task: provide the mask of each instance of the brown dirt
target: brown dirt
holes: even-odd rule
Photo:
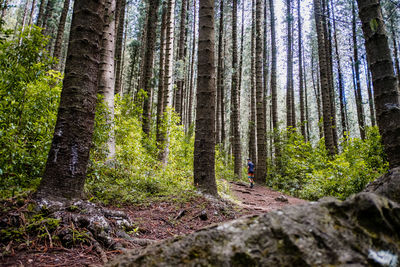
[[[227,221],[247,215],[261,214],[288,205],[304,204],[306,201],[287,196],[287,203],[275,199],[283,194],[257,185],[251,190],[248,185],[241,182],[230,182],[232,192],[236,201],[236,205],[230,202],[222,201],[211,201],[203,197],[195,197],[184,203],[172,201],[153,202],[138,206],[127,206],[115,209],[125,211],[135,225],[135,230],[130,234],[134,239],[158,241],[180,235],[186,235],[209,225]],[[101,266],[101,258],[95,247],[86,245],[69,249],[57,246],[50,249],[48,242],[37,244],[34,249],[28,249],[23,244],[18,246],[11,244],[9,248],[9,256],[0,257],[0,266]],[[110,260],[123,251],[105,251]],[[9,244],[0,244],[0,252],[4,251]],[[141,248],[139,244],[129,244],[131,248]],[[206,212],[207,219],[203,217]]]

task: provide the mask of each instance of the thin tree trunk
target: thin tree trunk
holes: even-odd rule
[[[110,160],[114,158],[115,154],[115,137],[113,129],[114,113],[114,65],[115,39],[115,8],[116,4],[115,0],[106,0],[105,7],[106,7],[104,19],[104,26],[103,30],[101,54],[98,86],[99,94],[103,95],[103,100],[109,110],[106,118],[108,124],[111,126],[109,136],[107,143],[108,150],[107,155],[107,159]]]
[[[122,42],[123,44],[124,26],[125,16],[126,0],[120,0],[119,13],[117,17],[119,21],[118,20],[118,24],[116,38],[115,66],[115,94],[120,94],[122,90],[122,76],[123,70],[122,72],[123,64],[122,49],[123,47]]]
[[[300,104],[300,118],[301,132],[303,136],[304,140],[308,140],[306,138],[305,116],[304,97],[303,79],[302,56],[302,36],[301,11],[300,0],[297,1],[298,15],[298,47],[299,69],[299,82]]]
[[[317,80],[315,83],[314,73],[314,58],[313,54],[314,54],[312,51],[311,60],[311,64],[312,78],[314,93],[317,102],[318,120],[318,124],[319,134],[320,140],[323,136],[323,129],[321,123],[322,116],[321,109],[320,87],[319,76],[316,72]]]
[[[104,1],[80,0],[75,0],[73,17],[72,21],[65,75],[55,129],[51,147],[49,153],[44,174],[36,194],[41,197],[72,198],[82,198],[90,149],[91,147],[97,96],[101,41],[103,26]]]
[[[365,128],[364,113],[362,103],[361,87],[360,78],[360,73],[359,66],[360,62],[358,56],[358,48],[356,32],[356,22],[355,1],[357,0],[352,0],[352,13],[353,17],[352,18],[353,44],[354,66],[355,78],[356,80],[355,95],[357,111],[357,116],[358,120],[361,139],[364,140],[365,138]]]
[[[274,0],[269,0],[270,13],[271,25],[271,75],[270,80],[271,96],[272,106],[271,104],[272,112],[272,116],[273,132],[274,138],[275,158],[279,157],[280,152],[279,145],[279,133],[278,118],[277,95],[277,55],[276,34],[275,23]]]
[[[293,120],[292,122],[293,114],[294,110],[292,110],[293,105],[292,100],[292,95],[291,80],[293,76],[293,61],[292,38],[292,23],[291,4],[291,0],[286,0],[286,13],[287,35],[287,62],[286,60],[287,65],[286,88],[286,118],[287,128],[294,127]]]
[[[239,101],[240,93],[238,90],[238,73],[237,58],[238,60],[237,51],[237,0],[233,0],[232,15],[232,83],[231,90],[232,94],[231,99],[232,104],[231,113],[231,118],[233,142],[234,169],[234,173],[236,178],[240,180],[241,176],[241,168],[242,164],[241,159],[241,151],[240,128],[240,120]]]
[[[161,27],[160,34],[160,44],[159,75],[158,92],[157,103],[157,107],[156,130],[156,135],[157,145],[160,152],[162,149],[163,136],[162,127],[162,122],[164,110],[164,79],[165,71],[164,73],[165,63],[166,34],[167,26],[167,2],[163,0],[162,7]]]
[[[256,105],[255,101],[256,93],[256,81],[255,76],[256,72],[255,65],[255,44],[256,34],[255,30],[256,26],[255,4],[255,0],[252,0],[252,16],[251,39],[251,71],[250,76],[251,74],[250,81],[251,79],[250,88],[251,92],[250,93],[249,110],[250,108],[249,131],[249,157],[257,164],[257,153],[256,130]]]
[[[263,84],[263,49],[262,26],[262,14],[263,16],[262,0],[256,0],[256,93],[257,125],[257,160],[255,180],[263,185],[266,181],[267,168],[266,163],[266,156],[265,133],[264,108],[263,93],[264,95]]]
[[[70,0],[64,0],[64,4],[59,23],[58,28],[53,55],[53,57],[57,58],[58,60],[54,67],[56,70],[60,70],[60,64],[61,48],[64,35],[65,26],[69,8]]]
[[[33,20],[33,14],[35,9],[36,1],[37,0],[33,0],[31,6],[29,17],[28,25],[31,25]]]
[[[46,2],[48,1],[44,0],[41,0],[40,2],[39,11],[36,23],[37,26],[42,27],[43,22],[43,18],[45,10]]]
[[[306,63],[304,53],[303,54],[303,70],[304,76],[303,74],[304,84],[304,93],[305,103],[306,129],[306,141],[310,141],[310,120],[309,114],[308,95],[308,90],[307,81],[307,77],[306,66],[305,68]],[[304,50],[304,47],[303,48]]]
[[[183,66],[185,63],[185,36],[186,14],[187,13],[186,6],[186,1],[188,0],[182,0],[181,2],[180,23],[180,35],[178,43],[178,60]],[[176,83],[177,88],[176,89],[176,102],[175,109],[181,118],[183,118],[182,113],[183,113],[182,104],[182,93],[184,85],[184,74],[182,74],[182,77],[178,77]]]
[[[217,60],[218,64],[217,69],[217,109],[216,116],[217,114],[216,121],[216,143],[222,143],[222,118],[221,120],[222,112],[222,108],[223,97],[222,92],[223,80],[222,82],[223,73],[222,75],[223,69],[222,67],[223,61],[222,55],[223,51],[223,47],[224,25],[224,4],[223,0],[220,1],[219,20],[219,24],[218,47],[218,51]]]
[[[240,45],[240,51],[239,68],[238,73],[239,71],[238,86],[238,95],[239,93],[238,101],[239,105],[238,106],[240,112],[241,100],[242,84],[243,57],[244,49],[243,43],[244,39],[244,0],[242,0],[242,5],[241,24],[241,35],[240,40],[241,38]]]
[[[168,0],[167,13],[167,22],[166,37],[165,60],[164,77],[164,81],[163,110],[163,114],[164,122],[167,123],[169,122],[169,118],[167,112],[167,108],[170,107],[170,94],[172,91],[172,75],[173,71],[174,41],[174,18],[175,0]],[[168,161],[169,149],[169,142],[168,131],[162,131],[162,149],[160,152],[160,158],[164,165],[166,165]]]
[[[43,30],[44,35],[49,35],[50,33],[49,23],[53,16],[55,1],[57,0],[48,0],[46,8],[44,15],[43,22],[41,27],[44,28],[44,32]]]
[[[375,105],[377,118],[377,122],[380,132],[389,164],[390,168],[400,167],[400,96],[396,77],[394,73],[393,64],[389,47],[387,35],[380,6],[378,0],[372,0],[364,1],[358,0],[359,12],[359,16],[361,20],[365,41],[366,50],[368,57],[367,57],[371,71],[374,90]]]
[[[194,76],[194,64],[195,58],[196,38],[196,13],[197,15],[196,6],[196,0],[193,0],[193,32],[192,53],[192,60],[190,69],[191,74],[190,76],[189,95],[188,116],[188,122],[189,128],[191,127],[192,123],[193,104],[194,84],[193,78]]]
[[[140,88],[143,89],[146,94],[143,101],[143,113],[142,118],[143,122],[142,127],[144,133],[149,136],[150,132],[151,110],[151,98],[153,89],[152,80],[154,53],[157,21],[158,19],[157,13],[160,0],[150,0],[148,8],[148,20],[146,23],[146,47],[144,56],[144,60],[142,61],[143,75],[140,80]]]
[[[215,136],[214,132],[215,118],[215,71],[214,48],[215,37],[214,30],[214,0],[200,0],[199,17],[198,70],[198,82],[197,99],[196,126],[194,152],[194,184],[201,190],[209,194],[214,195],[218,195],[215,177]]]
[[[344,138],[346,138],[346,132],[348,132],[348,128],[346,126],[346,113],[345,98],[344,81],[342,72],[338,43],[337,38],[336,23],[336,19],[334,9],[333,1],[331,0],[331,3],[333,22],[334,42],[335,46],[335,54],[337,63],[338,83],[339,90],[340,112],[341,116],[342,136]]]
[[[398,46],[396,37],[396,33],[395,28],[393,24],[393,16],[391,16],[391,34],[393,45],[393,52],[395,67],[396,70],[398,83],[399,87],[398,87],[400,91],[400,66],[398,54]]]
[[[364,58],[364,68],[366,80],[367,87],[368,93],[368,100],[370,112],[370,115],[371,125],[374,126],[376,125],[376,119],[375,119],[373,94],[372,89],[372,85],[369,67],[367,61],[366,63]]]
[[[322,109],[324,129],[325,145],[329,155],[332,156],[337,153],[334,145],[332,131],[332,125],[330,104],[329,83],[329,73],[328,65],[326,61],[326,49],[324,33],[324,29],[322,19],[322,15],[321,8],[319,0],[313,0],[314,4],[314,14],[316,25],[318,44],[319,63],[320,75],[322,97],[322,101],[323,111]]]

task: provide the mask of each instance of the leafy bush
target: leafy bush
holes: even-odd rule
[[[17,38],[0,42],[0,167],[0,190],[4,196],[36,185],[42,174],[51,142],[59,101],[61,77],[60,73],[50,70],[53,60],[45,49],[47,41],[38,28],[31,28],[30,33],[26,31]]]
[[[311,200],[316,200],[325,196],[332,196],[344,199],[354,193],[358,193],[365,187],[368,182],[372,181],[383,174],[389,166],[385,160],[383,149],[377,127],[372,127],[367,129],[367,136],[365,141],[355,138],[342,140],[341,147],[342,152],[331,159],[328,156],[324,144],[324,139],[321,139],[314,148],[310,143],[304,141],[301,135],[294,131],[282,133],[282,136],[288,136],[288,138],[280,137],[282,141],[280,162],[271,171],[267,184],[278,190],[282,190],[296,196]]]

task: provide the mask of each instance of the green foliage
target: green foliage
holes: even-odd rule
[[[314,148],[309,142],[305,142],[300,134],[294,131],[281,133],[281,140],[283,140],[281,146],[281,154],[280,163],[275,166],[270,172],[270,176],[268,180],[268,185],[296,196],[311,200],[316,200],[325,196],[332,196],[344,199],[354,193],[358,193],[365,187],[368,182],[372,181],[384,173],[387,169],[388,165],[384,158],[384,154],[377,127],[372,127],[367,129],[367,139],[363,141],[357,138],[342,140],[342,152],[331,159],[327,155],[323,140],[322,138]],[[284,139],[283,136],[289,136]]]
[[[105,130],[104,110],[98,108],[96,115],[95,140],[91,155],[91,159],[86,188],[89,193],[99,200],[106,203],[127,202],[140,202],[149,197],[162,197],[170,195],[186,197],[192,195],[193,147],[194,137],[186,135],[182,125],[179,125],[179,118],[172,110],[168,110],[163,127],[169,134],[169,149],[168,164],[164,166],[158,159],[158,151],[154,132],[148,137],[143,133],[141,122],[138,115],[142,108],[135,105],[141,101],[133,101],[128,97],[116,100],[114,126],[116,145],[116,155],[113,162],[106,162],[102,150],[107,139],[108,134]]]
[[[0,155],[0,190],[3,196],[7,196],[25,188],[29,188],[37,184],[41,175],[47,158],[47,154],[51,144],[51,140],[55,123],[59,100],[61,75],[57,72],[49,70],[53,60],[45,49],[47,41],[38,28],[32,28],[29,33],[25,31],[16,39],[0,42]]]

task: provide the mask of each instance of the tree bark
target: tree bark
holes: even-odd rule
[[[104,1],[84,0],[76,0],[74,6],[65,75],[55,130],[43,177],[39,186],[37,194],[42,197],[53,197],[82,198],[90,147],[91,147],[94,124],[95,110],[97,99],[98,78],[100,57],[101,40],[104,22],[103,23]]]
[[[120,94],[122,90],[122,77],[123,61],[122,52],[123,44],[124,26],[125,16],[126,0],[120,0],[119,11],[119,15],[115,17],[117,17],[118,18],[117,29],[115,55],[115,94]]]
[[[217,70],[217,95],[216,128],[216,143],[222,143],[222,118],[221,120],[222,112],[222,107],[223,97],[222,93],[223,79],[223,67],[222,69],[223,61],[222,55],[223,53],[223,47],[224,25],[224,4],[223,0],[220,1],[219,20],[219,27],[218,44],[218,48],[217,63],[218,61]]]
[[[214,0],[200,0],[199,17],[199,31],[198,54],[198,88],[196,96],[197,101],[195,141],[194,150],[194,184],[202,191],[212,195],[218,195],[215,177],[215,136],[214,132],[215,118],[215,71],[214,48],[215,37],[214,30]]]
[[[293,48],[292,41],[292,23],[291,4],[291,0],[286,0],[286,9],[287,7],[286,13],[287,35],[287,63],[286,90],[286,110],[287,128],[294,127],[293,118],[293,114],[294,110],[292,109],[293,105],[292,101],[293,101],[292,93],[293,91],[292,85],[293,73],[293,53],[292,46]]]
[[[37,26],[42,27],[43,22],[43,18],[45,10],[46,2],[48,1],[44,0],[41,0],[40,2],[38,15],[36,23]]]
[[[60,64],[61,48],[64,35],[65,26],[69,8],[70,0],[64,0],[63,10],[62,11],[58,27],[57,35],[54,48],[53,57],[57,58],[58,60],[54,67],[55,67],[56,70],[60,70]]]
[[[189,94],[188,115],[188,122],[189,128],[191,127],[192,123],[193,104],[194,84],[194,70],[195,72],[194,65],[195,58],[196,38],[196,13],[197,15],[196,6],[196,2],[197,1],[193,0],[193,26],[192,55],[192,60],[190,69],[191,69],[190,73],[191,73],[190,77]],[[223,128],[222,121],[221,123],[221,124]]]
[[[187,0],[182,0],[181,2],[180,23],[180,34],[178,44],[178,60],[182,65],[182,70],[185,63],[185,36],[186,14],[187,13],[186,6],[186,1],[189,1]],[[176,98],[175,109],[178,114],[179,114],[180,118],[183,118],[182,99],[183,95],[184,79],[184,75],[182,72],[182,77],[177,77],[176,86]]]
[[[386,31],[383,19],[381,8],[378,0],[358,0],[359,16],[361,20],[365,41],[368,62],[371,70],[374,89],[374,93],[377,122],[384,146],[390,168],[400,167],[400,96],[396,77],[394,73],[393,65]]]
[[[167,20],[166,39],[165,58],[164,79],[163,84],[164,89],[163,98],[163,116],[164,122],[168,122],[169,120],[167,112],[166,113],[167,109],[170,105],[170,94],[172,91],[172,75],[173,71],[174,41],[174,18],[175,0],[168,0],[167,11]],[[167,164],[168,160],[169,148],[169,142],[168,131],[162,131],[161,146],[162,150],[160,152],[159,156],[163,164]]]
[[[352,17],[353,44],[354,66],[355,78],[356,84],[355,91],[355,95],[357,111],[357,115],[360,133],[361,139],[364,140],[365,138],[365,126],[364,113],[362,103],[361,87],[360,78],[360,72],[359,67],[360,63],[358,55],[358,48],[356,32],[356,22],[355,1],[357,0],[352,0],[352,11],[353,19]]]
[[[302,53],[302,34],[301,13],[301,9],[300,0],[297,1],[298,15],[298,48],[299,70],[299,82],[300,104],[300,118],[301,132],[303,136],[304,140],[306,140],[305,113],[304,100],[304,91],[303,82]]]
[[[156,130],[156,135],[157,145],[160,152],[163,148],[161,147],[163,139],[162,126],[162,122],[164,110],[163,105],[164,107],[164,79],[165,57],[166,39],[165,41],[166,36],[167,24],[167,2],[163,0],[162,7],[161,27],[160,34],[160,43],[159,76],[158,90],[157,103],[157,107]]]
[[[257,164],[257,153],[256,130],[256,89],[256,81],[255,74],[256,76],[255,59],[255,55],[256,23],[256,16],[255,12],[256,8],[255,0],[252,0],[252,16],[251,39],[251,71],[250,76],[251,74],[250,81],[251,79],[250,86],[250,97],[249,106],[250,112],[249,117],[250,115],[249,124],[249,157]]]
[[[240,120],[239,101],[240,93],[238,90],[238,73],[237,58],[238,60],[237,51],[237,0],[233,0],[232,15],[232,85],[231,90],[232,94],[231,99],[232,106],[231,111],[231,118],[233,143],[234,169],[235,178],[240,179],[241,177],[241,169],[242,165],[241,158],[241,151],[240,128]]]
[[[266,181],[267,168],[266,163],[266,147],[265,142],[266,140],[265,135],[264,106],[264,102],[263,97],[264,93],[263,86],[263,48],[262,25],[262,21],[263,9],[262,0],[256,0],[256,98],[257,120],[257,163],[256,167],[255,180],[263,185]]]
[[[142,128],[144,133],[149,136],[150,132],[151,110],[151,100],[153,85],[151,81],[153,70],[154,50],[155,46],[156,30],[157,22],[158,18],[157,13],[160,0],[149,0],[148,13],[146,25],[146,45],[144,57],[142,63],[143,72],[140,81],[140,89],[143,89],[146,94],[143,101]]]
[[[115,83],[114,64],[115,42],[115,16],[116,0],[106,0],[105,6],[104,23],[102,42],[100,65],[99,78],[98,84],[99,90],[99,94],[103,95],[103,100],[107,107],[106,122],[111,126],[109,136],[107,142],[107,146],[108,150],[107,155],[107,160],[111,160],[114,158],[116,150],[115,145],[115,137],[113,128],[114,114],[114,87]]]
[[[337,64],[338,82],[340,109],[341,119],[342,133],[342,137],[346,139],[346,133],[348,130],[346,124],[346,109],[344,83],[339,52],[338,42],[337,40],[336,21],[336,17],[335,17],[333,1],[331,0],[331,4],[333,20],[334,43],[335,45],[335,53]]]
[[[55,1],[57,0],[48,0],[46,7],[46,9],[44,15],[43,22],[41,27],[44,28],[43,33],[45,35],[50,35],[50,31],[49,26],[51,18],[52,19],[54,11]]]
[[[322,16],[320,0],[313,0],[314,4],[314,14],[316,25],[318,44],[319,63],[320,75],[321,88],[322,98],[322,103],[323,111],[322,109],[323,118],[325,145],[329,155],[332,156],[337,153],[334,145],[332,131],[332,124],[330,104],[329,83],[329,74],[328,65],[326,61],[326,49],[323,23],[321,18]]]
[[[367,61],[366,63],[364,58],[365,74],[367,87],[368,93],[368,102],[370,111],[370,115],[371,125],[374,126],[376,125],[376,122],[374,110],[375,110],[374,105],[373,94],[372,89],[372,85],[369,67]]]
[[[273,132],[274,138],[275,158],[279,157],[280,152],[279,145],[279,136],[278,132],[279,132],[278,118],[277,95],[277,51],[276,38],[275,19],[274,4],[274,0],[269,0],[270,13],[271,25],[271,74],[270,81],[272,108],[272,116]]]

